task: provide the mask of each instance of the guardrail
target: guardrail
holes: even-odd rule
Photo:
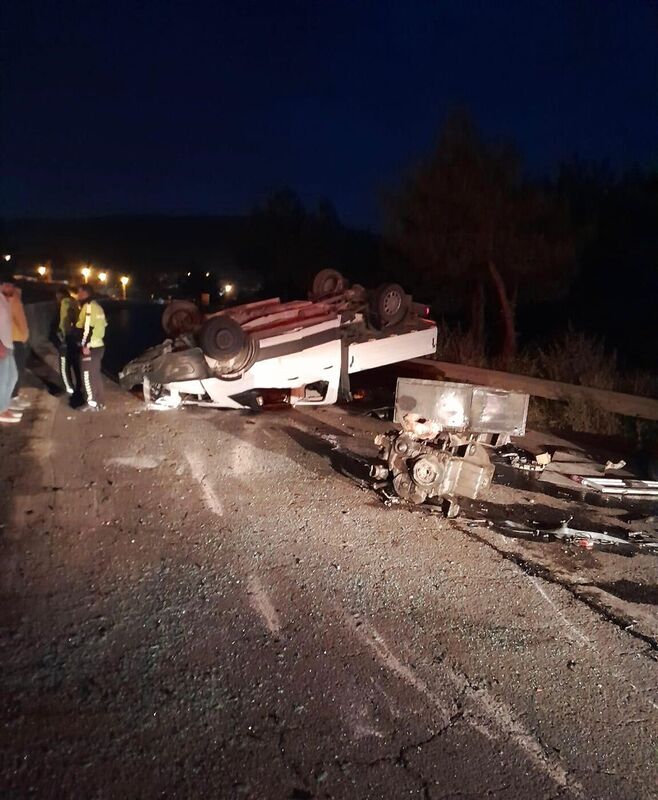
[[[524,392],[533,396],[560,401],[586,401],[595,405],[604,410],[621,415],[648,420],[658,421],[658,400],[650,398],[521,375],[431,359],[414,359],[412,363],[420,368],[428,377],[435,378],[440,377],[462,382],[479,384],[514,391]]]

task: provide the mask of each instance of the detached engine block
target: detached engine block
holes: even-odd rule
[[[401,426],[401,430],[378,435],[374,440],[380,449],[380,459],[386,463],[373,466],[371,476],[378,480],[391,480],[398,497],[415,504],[421,504],[429,498],[440,498],[448,501],[450,517],[460,510],[454,497],[479,498],[489,489],[495,469],[490,461],[488,448],[509,442],[511,435],[524,435],[529,395],[477,386],[417,379],[399,378],[397,384],[394,419]]]

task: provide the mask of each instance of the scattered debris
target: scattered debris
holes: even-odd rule
[[[658,481],[652,481],[614,478],[599,478],[587,477],[579,475],[571,475],[572,480],[588,488],[605,494],[654,497],[658,497]]]
[[[658,539],[653,539],[640,532],[630,533],[628,538],[618,535],[612,535],[606,532],[602,532],[576,529],[569,526],[570,518],[561,523],[558,527],[553,528],[543,527],[540,523],[533,527],[528,527],[510,520],[504,520],[498,523],[498,527],[514,531],[516,533],[549,538],[568,542],[589,550],[595,545],[611,546],[642,549],[658,552]]]
[[[611,462],[613,461],[608,460],[604,466],[604,472],[610,471],[614,471],[623,469],[626,465],[626,461],[622,459],[616,462]]]
[[[530,472],[541,472],[551,461],[551,455],[548,453],[542,453],[536,456],[524,449],[511,444],[507,444],[496,449],[496,454],[510,464],[514,468]]]

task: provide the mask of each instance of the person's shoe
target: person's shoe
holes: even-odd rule
[[[5,411],[0,413],[0,423],[9,424],[14,424],[20,422],[22,418],[22,413],[9,409]]]
[[[30,407],[32,403],[25,397],[19,395],[10,399],[10,410],[21,411]]]
[[[101,404],[87,404],[81,408],[81,411],[86,412],[98,412],[104,410],[105,406]]]

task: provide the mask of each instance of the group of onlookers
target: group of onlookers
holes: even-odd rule
[[[84,285],[75,290],[59,287],[57,294],[59,304],[56,335],[60,359],[60,372],[66,393],[77,401],[75,405],[83,410],[98,411],[104,409],[104,396],[101,367],[104,350],[104,337],[107,325],[103,307],[94,299],[91,287]],[[22,392],[28,349],[29,329],[20,291],[9,269],[0,273],[0,424],[18,423],[30,402]]]

